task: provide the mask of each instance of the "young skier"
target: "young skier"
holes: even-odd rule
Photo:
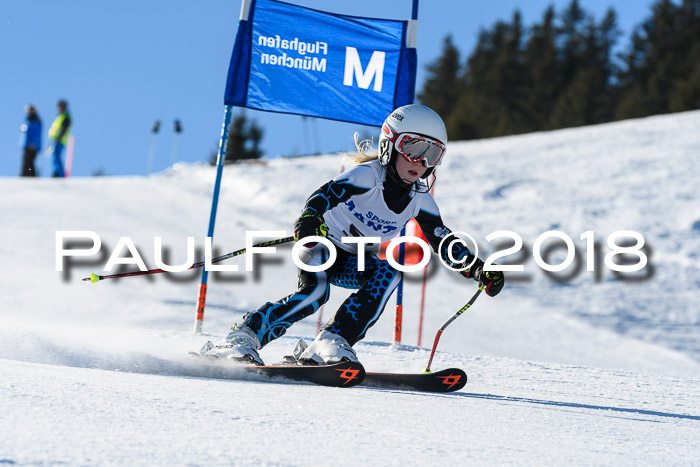
[[[310,236],[325,236],[336,246],[337,257],[333,265],[324,271],[314,272],[299,270],[298,291],[274,303],[268,303],[245,315],[241,323],[234,325],[223,342],[215,346],[209,343],[202,350],[203,354],[248,363],[263,364],[258,352],[261,347],[284,334],[291,325],[313,313],[328,300],[330,285],[357,290],[347,298],[311,344],[300,354],[300,360],[310,363],[333,363],[345,360],[357,361],[353,345],[364,337],[367,331],[378,319],[399,281],[399,274],[389,263],[376,257],[381,244],[364,244],[364,271],[358,271],[358,244],[341,242],[341,237],[381,237],[382,242],[395,237],[412,218],[416,219],[432,248],[452,267],[459,270],[473,261],[473,265],[459,273],[485,285],[485,292],[491,296],[497,295],[505,284],[502,272],[483,272],[483,261],[473,256],[462,243],[445,241],[441,252],[439,247],[441,240],[451,232],[443,223],[438,208],[429,191],[426,180],[442,161],[446,149],[447,135],[443,121],[433,110],[421,105],[406,105],[393,111],[384,122],[380,135],[378,156],[365,156],[360,148],[359,161],[366,161],[348,170],[322,186],[309,197],[300,216],[294,223],[294,235],[297,240]],[[322,243],[307,243],[299,259],[309,266],[325,264],[329,251]]]

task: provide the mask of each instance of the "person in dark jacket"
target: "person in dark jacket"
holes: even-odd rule
[[[295,355],[300,363],[327,364],[358,359],[353,347],[378,320],[400,279],[400,274],[386,261],[378,257],[380,244],[393,238],[413,217],[417,221],[428,242],[450,268],[467,278],[479,282],[488,296],[496,296],[504,286],[505,279],[501,271],[484,270],[485,264],[463,244],[443,241],[453,234],[443,222],[438,207],[429,190],[428,178],[441,162],[446,151],[447,133],[442,118],[429,107],[412,104],[395,109],[387,118],[382,126],[377,154],[365,154],[362,143],[356,142],[359,153],[356,159],[359,164],[342,173],[311,194],[294,226],[295,239],[300,240],[310,236],[328,240],[334,246],[335,254],[323,243],[310,241],[300,255],[301,262],[314,269],[299,269],[297,291],[275,302],[268,302],[246,314],[240,323],[234,324],[224,340],[216,345],[208,341],[200,351],[203,355],[257,365],[264,363],[257,351],[272,341],[282,336],[291,325],[315,312],[330,298],[330,285],[356,290],[343,302],[312,343]],[[329,261],[333,263],[330,267],[317,269]]]
[[[25,107],[26,115],[26,122],[20,126],[20,145],[23,149],[23,158],[21,176],[36,177],[37,173],[34,163],[36,157],[41,148],[42,123],[36,110],[35,106],[30,104]]]
[[[64,149],[68,142],[71,124],[71,118],[67,109],[68,103],[64,100],[59,100],[57,104],[58,111],[58,115],[52,124],[49,130],[49,137],[52,141],[53,145],[53,177],[65,177],[64,165],[61,157]]]

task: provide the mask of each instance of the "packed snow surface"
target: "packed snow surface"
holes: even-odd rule
[[[258,255],[253,272],[245,272],[245,255],[220,264],[239,267],[239,271],[210,273],[203,335],[192,333],[201,270],[103,281],[93,285],[80,279],[102,271],[113,252],[128,236],[149,267],[155,267],[155,237],[162,237],[163,255],[168,265],[187,262],[187,237],[195,237],[196,261],[202,258],[216,169],[203,165],[179,165],[154,176],[58,179],[0,179],[0,256],[3,260],[0,290],[0,464],[137,465],[444,465],[485,464],[688,465],[700,463],[700,268],[697,261],[700,253],[700,111],[595,126],[471,142],[451,142],[434,191],[446,225],[476,238],[482,258],[514,244],[509,238],[485,239],[490,233],[509,230],[524,241],[521,250],[496,262],[524,265],[524,272],[507,274],[506,288],[496,299],[483,295],[444,332],[432,368],[461,367],[469,374],[469,383],[459,393],[435,394],[366,388],[339,389],[300,384],[214,379],[188,354],[208,340],[217,341],[247,312],[295,291],[297,270],[291,259],[291,245],[279,246],[276,253]],[[225,167],[214,239],[215,256],[244,247],[246,231],[284,231],[287,236],[307,196],[341,171],[342,157],[331,155]],[[474,294],[477,285],[447,270],[433,257],[428,281],[421,346],[417,345],[422,273],[406,275],[402,347],[392,345],[394,299],[356,351],[368,370],[419,372],[425,367],[436,330]],[[622,230],[641,234],[648,263],[640,272],[614,274],[603,259],[611,250],[608,237]],[[314,337],[321,313],[325,322],[349,292],[334,288],[324,310],[294,325],[285,336],[262,349],[262,357],[272,364],[291,351],[297,339]],[[57,259],[59,231],[91,231],[102,240],[98,255]],[[538,253],[552,266],[567,257],[563,241],[550,239],[537,249],[537,239],[550,230],[570,237],[577,250],[571,267],[548,275],[534,260]],[[613,257],[615,263],[634,264],[640,259],[633,254]],[[65,248],[88,248],[92,242],[84,239]],[[134,258],[125,246],[118,257]],[[585,238],[593,238],[597,246],[592,252]]]

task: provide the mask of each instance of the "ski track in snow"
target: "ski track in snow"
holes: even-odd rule
[[[588,127],[479,141],[451,143],[436,186],[436,197],[447,226],[473,234],[485,255],[494,249],[483,236],[501,229],[516,231],[530,249],[539,234],[555,228],[571,236],[585,262],[585,244],[578,235],[593,229],[605,255],[605,237],[617,230],[636,230],[644,235],[650,257],[649,277],[634,281],[620,279],[598,263],[596,273],[581,269],[565,282],[552,281],[535,266],[531,253],[514,258],[525,265],[525,273],[508,275],[506,290],[495,299],[484,296],[445,331],[432,368],[461,367],[470,375],[468,385],[458,393],[440,395],[366,388],[340,389],[274,382],[228,380],[186,356],[208,340],[218,341],[249,310],[290,293],[297,283],[288,245],[256,262],[256,273],[211,273],[204,335],[191,334],[199,273],[105,281],[94,286],[79,280],[102,268],[121,236],[131,236],[149,266],[153,266],[153,236],[162,236],[173,264],[185,261],[184,238],[192,235],[201,249],[214,176],[213,167],[180,165],[151,177],[113,177],[61,180],[0,179],[0,255],[6,260],[0,282],[0,464],[139,465],[320,465],[381,465],[458,464],[693,465],[700,459],[700,295],[700,206],[696,189],[700,174],[698,159],[700,111]],[[225,167],[214,246],[221,254],[243,247],[245,230],[288,230],[310,192],[338,173],[342,162],[336,155]],[[405,292],[404,347],[389,346],[393,330],[393,298],[381,319],[355,348],[368,371],[422,371],[437,327],[468,300],[476,285],[437,267],[429,282],[422,347],[415,346],[420,283],[409,276]],[[56,273],[56,230],[95,230],[103,240],[103,256]],[[314,336],[317,315],[294,325],[287,334],[260,352],[271,364],[292,350],[297,338]],[[348,292],[334,288],[322,314],[326,320]],[[244,258],[229,261],[244,270]]]

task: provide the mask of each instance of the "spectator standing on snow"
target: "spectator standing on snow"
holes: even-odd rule
[[[68,142],[69,135],[72,122],[70,115],[67,109],[68,105],[66,100],[59,100],[57,104],[58,115],[52,124],[49,130],[49,137],[52,141],[53,147],[52,153],[53,177],[65,177],[65,173],[62,158],[62,153]]]
[[[26,118],[25,123],[20,126],[20,145],[23,149],[23,154],[21,176],[32,177],[36,177],[37,175],[34,163],[36,156],[41,149],[42,123],[34,105],[29,105],[25,106]]]

